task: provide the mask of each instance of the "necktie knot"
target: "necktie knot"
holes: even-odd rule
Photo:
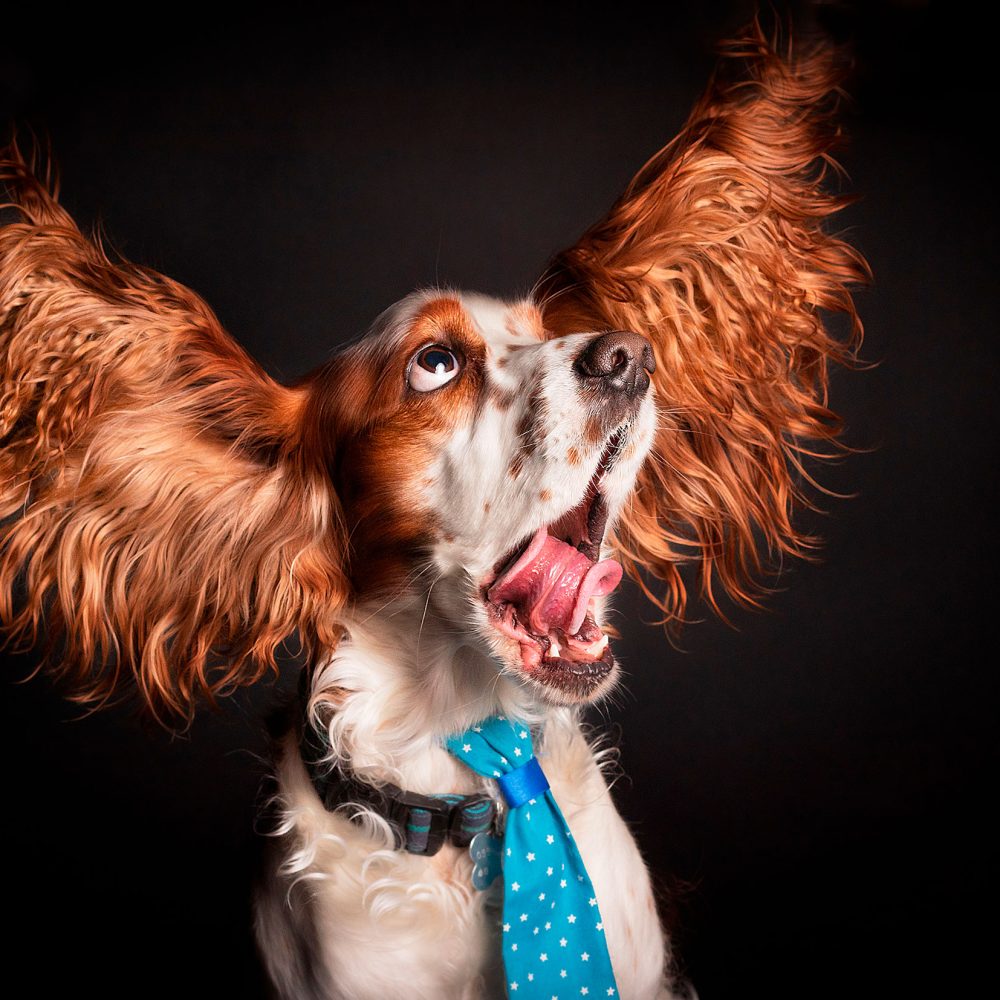
[[[500,790],[509,809],[516,809],[528,802],[541,796],[550,786],[536,757],[531,757],[527,762],[501,775],[497,780]]]

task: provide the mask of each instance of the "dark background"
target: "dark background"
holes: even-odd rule
[[[802,518],[828,540],[821,563],[787,567],[767,613],[736,612],[730,629],[698,606],[677,650],[666,643],[634,590],[622,594],[620,654],[629,672],[624,691],[597,714],[619,743],[624,774],[615,791],[666,896],[682,963],[706,1000],[743,996],[824,997],[954,994],[988,937],[974,907],[990,901],[995,839],[988,820],[995,682],[981,651],[997,620],[983,593],[996,494],[992,451],[995,324],[985,296],[997,239],[979,130],[963,128],[927,44],[927,11],[921,3],[796,6],[799,24],[820,21],[856,48],[844,162],[862,199],[838,220],[873,264],[876,284],[859,297],[873,371],[836,374],[833,395],[853,445],[871,450],[822,471],[822,482],[853,499],[824,501],[828,513]],[[653,16],[624,6],[585,19],[575,7],[506,8],[502,21],[478,20],[460,6],[298,16],[291,6],[226,23],[150,7],[148,26],[132,29],[94,17],[7,16],[0,43],[0,118],[50,137],[68,207],[85,226],[99,222],[117,249],[196,288],[272,375],[289,379],[313,367],[412,287],[439,282],[506,296],[527,291],[546,259],[601,213],[650,154],[676,131],[708,77],[713,43],[745,21],[752,7],[735,1]],[[12,659],[0,701],[4,786],[4,977],[26,976],[33,996],[86,989],[101,997],[166,995],[259,997],[264,991],[248,928],[255,800],[266,765],[262,717],[295,677],[233,699],[174,738],[123,709],[82,717],[41,679],[17,685],[34,661]],[[957,73],[965,90],[974,56]]]

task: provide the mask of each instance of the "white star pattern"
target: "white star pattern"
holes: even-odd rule
[[[503,880],[508,895],[500,925],[509,948],[505,955],[508,969],[507,995],[544,999],[554,987],[563,991],[550,1000],[585,998],[595,995],[620,1000],[603,939],[600,906],[595,890],[572,845],[575,839],[549,794],[525,801],[526,808],[517,811],[520,830],[493,850],[494,864],[502,857],[506,876]],[[471,735],[489,729],[492,735],[496,718],[468,730],[467,735],[450,739],[448,748],[461,762],[485,777],[491,773],[503,784],[504,774],[533,761],[532,731],[513,723],[503,745],[510,759],[485,742],[470,739]],[[486,862],[479,856],[474,856],[473,875],[485,873]],[[561,934],[548,935],[564,917],[569,927]],[[545,869],[545,885],[559,883],[559,893],[542,887],[541,869]],[[543,903],[549,902],[548,919],[541,919]],[[549,861],[534,866],[549,851]],[[525,875],[526,882],[513,881],[515,875]],[[492,756],[480,762],[482,753]]]

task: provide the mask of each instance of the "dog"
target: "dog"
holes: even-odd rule
[[[12,221],[0,229],[0,624],[9,644],[38,649],[74,699],[100,706],[129,683],[167,724],[273,671],[278,647],[295,632],[303,648],[302,696],[277,742],[269,866],[256,898],[256,938],[278,996],[291,999],[533,995],[505,977],[497,884],[475,887],[474,828],[498,834],[511,816],[495,781],[468,768],[442,742],[492,716],[523,725],[593,884],[619,996],[641,998],[684,996],[639,849],[611,799],[598,750],[581,725],[582,707],[611,693],[620,675],[605,622],[608,599],[626,572],[672,623],[682,618],[687,597],[680,566],[697,561],[704,598],[759,602],[767,555],[807,556],[815,542],[792,523],[810,481],[802,459],[836,449],[841,427],[826,398],[830,365],[852,363],[863,330],[850,293],[869,276],[861,254],[823,227],[847,200],[827,190],[840,70],[827,48],[779,46],[756,24],[722,48],[719,70],[678,136],[647,162],[607,215],[550,263],[526,300],[508,302],[450,289],[419,290],[385,312],[364,337],[294,384],[274,382],[223,329],[199,296],[163,275],[116,258],[83,234],[14,144],[0,158]],[[845,314],[846,335],[828,332],[822,314]]]

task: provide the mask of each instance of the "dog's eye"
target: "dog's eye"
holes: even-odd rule
[[[429,392],[445,384],[457,375],[461,367],[459,357],[450,349],[437,343],[423,348],[412,358],[407,377],[409,386],[419,392]]]

